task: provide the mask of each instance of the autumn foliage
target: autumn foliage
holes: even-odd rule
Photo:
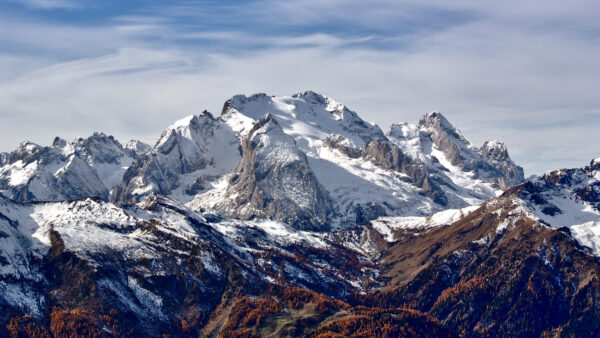
[[[289,287],[284,290],[283,294],[283,298],[287,305],[296,309],[303,307],[305,304],[310,303],[314,304],[315,310],[320,313],[325,313],[334,309],[342,309],[349,308],[349,305],[339,300],[333,300],[320,294],[305,289],[294,287]]]
[[[10,320],[6,328],[10,337],[14,338],[29,337],[36,337],[47,338],[51,337],[47,330],[42,326],[38,325],[38,324],[32,316],[28,316],[20,317],[17,316],[10,319]]]
[[[283,311],[283,309],[279,303],[271,298],[265,298],[254,301],[247,297],[243,297],[238,300],[234,306],[227,322],[220,333],[220,337],[253,337],[250,329],[260,326],[261,322],[266,315],[279,313]]]

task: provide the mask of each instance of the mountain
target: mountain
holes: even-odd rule
[[[502,190],[492,179],[504,180],[502,168],[507,165],[521,173],[520,177],[506,178],[507,182],[519,182],[523,180],[522,170],[512,162],[508,156],[497,162],[500,166],[496,169],[495,163],[487,164],[480,153],[472,148],[464,148],[479,156],[483,166],[494,174],[480,170],[481,174],[469,168],[459,168],[449,165],[445,166],[421,156],[427,149],[408,152],[400,146],[403,141],[385,135],[380,128],[362,120],[357,114],[343,105],[327,97],[309,91],[288,97],[277,97],[258,94],[248,97],[238,95],[227,101],[219,119],[236,131],[242,143],[261,118],[268,114],[275,120],[285,134],[294,140],[296,148],[305,155],[309,167],[316,180],[311,180],[311,191],[325,191],[332,204],[328,221],[333,229],[363,224],[367,221],[380,216],[425,215],[448,208],[458,208],[482,202],[499,194]],[[252,192],[242,191],[250,186],[232,183],[229,177],[225,177],[215,185],[215,189],[196,195],[189,205],[196,210],[204,208],[216,209],[232,217],[237,217],[223,205],[239,209],[244,206],[227,201],[227,195],[247,196]],[[268,217],[284,221],[291,215],[268,215]],[[323,219],[324,212],[319,214],[309,213],[306,217]],[[295,198],[293,189],[287,191],[289,201]],[[280,176],[278,180],[295,180],[298,178]],[[431,138],[425,129],[422,137]],[[267,195],[266,200],[275,198]]]
[[[268,113],[258,120],[244,140],[242,146],[242,158],[229,181],[224,203],[215,207],[220,210],[227,210],[227,214],[239,219],[268,218],[275,218],[300,229],[315,230],[326,230],[328,218],[332,212],[332,201],[311,170],[305,154],[299,150],[294,139],[284,133],[278,122]]]
[[[295,223],[299,229],[338,229],[361,224],[380,216],[424,215],[450,208],[459,208],[479,203],[500,193],[504,189],[523,180],[522,170],[511,161],[505,147],[500,143],[487,142],[481,150],[476,148],[438,112],[428,114],[415,126],[406,124],[393,126],[387,137],[380,128],[361,119],[358,114],[330,98],[309,91],[288,97],[277,97],[258,94],[249,97],[238,95],[225,102],[221,116],[216,118],[206,111],[196,116],[189,116],[168,127],[153,147],[131,141],[125,148],[113,138],[100,133],[69,143],[58,138],[50,148],[25,142],[14,152],[1,155],[0,188],[4,195],[18,201],[56,201],[95,196],[124,206],[140,202],[154,192],[190,206],[193,210],[214,209],[232,218],[263,218]],[[278,189],[267,189],[256,182],[267,179],[247,170],[242,174],[243,165],[258,165],[251,145],[256,135],[250,135],[267,115],[276,123],[291,153],[296,153],[303,163],[295,171],[283,162],[273,166],[284,170],[268,174],[269,185]],[[278,146],[269,150],[276,159]],[[304,177],[296,177],[300,171]]]
[[[500,196],[477,206],[455,211],[449,210],[424,218],[382,218],[366,226],[382,236],[387,243],[381,247],[378,262],[382,275],[380,281],[388,285],[387,289],[356,297],[355,303],[373,307],[408,307],[427,313],[440,321],[455,332],[471,336],[594,335],[600,334],[599,307],[600,286],[597,226],[600,220],[598,191],[600,175],[598,160],[593,160],[589,166],[579,169],[557,170],[509,189]]]
[[[558,170],[524,180],[523,170],[512,161],[503,142],[491,140],[476,147],[439,112],[426,113],[416,124],[396,123],[387,132],[361,119],[357,113],[330,98],[309,91],[288,96],[237,95],[225,102],[220,117],[205,111],[182,119],[167,127],[152,147],[135,140],[123,146],[112,137],[99,133],[69,142],[58,138],[48,148],[25,141],[13,152],[0,154],[0,336],[211,336],[238,337],[261,336],[402,336],[596,336],[600,334],[600,238],[596,229],[600,222],[600,158],[582,168]]]
[[[136,203],[154,192],[182,201],[189,201],[195,194],[206,189],[214,179],[232,171],[235,166],[240,159],[240,143],[232,128],[213,117],[210,113],[206,111],[196,116],[189,116],[176,122],[164,131],[155,145],[141,156],[128,168],[123,177],[123,181],[117,185],[110,200],[120,204]]]
[[[12,199],[19,201],[54,201],[90,197],[98,197],[104,199],[108,199],[110,192],[121,179],[125,170],[135,158],[145,152],[145,145],[138,141],[131,141],[126,148],[112,137],[101,133],[96,133],[85,139],[79,138],[70,143],[57,137],[51,146],[45,147],[29,142],[22,142],[17,149],[12,152],[2,154],[1,158],[0,179],[0,192]]]

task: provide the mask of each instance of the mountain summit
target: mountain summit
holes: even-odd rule
[[[439,111],[426,114],[417,125],[396,123],[386,135],[378,126],[361,119],[358,114],[336,100],[307,90],[284,98],[258,93],[251,96],[237,95],[226,101],[218,118],[207,112],[181,119],[167,128],[152,148],[134,141],[126,148],[111,137],[98,133],[87,139],[79,139],[71,143],[57,138],[49,148],[26,143],[12,153],[4,154],[0,176],[0,187],[9,198],[19,201],[57,201],[89,197],[96,197],[122,205],[139,203],[152,194],[161,194],[181,203],[188,203],[193,210],[211,209],[233,218],[266,218],[294,224],[301,229],[340,229],[362,224],[380,216],[421,216],[449,208],[460,208],[483,202],[524,179],[522,169],[512,162],[504,145],[497,142],[486,142],[482,148],[475,148]],[[267,118],[273,126],[268,133],[255,134]],[[286,161],[296,159],[293,166]]]
[[[183,118],[168,126],[152,146],[134,140],[124,145],[102,133],[69,141],[56,137],[49,147],[23,141],[13,152],[0,154],[0,336],[219,336],[442,336],[532,336],[555,335],[595,336],[600,332],[600,238],[596,229],[600,222],[600,159],[593,160],[584,168],[555,170],[525,182],[522,168],[511,160],[506,144],[492,139],[477,147],[439,111],[428,113],[415,123],[395,123],[386,133],[346,106],[326,96],[308,91],[289,96],[237,95],[226,101],[219,117],[206,111]]]

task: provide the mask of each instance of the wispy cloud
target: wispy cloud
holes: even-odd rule
[[[101,129],[122,138],[137,137],[152,142],[166,125],[181,116],[207,108],[218,113],[223,102],[233,94],[261,92],[286,96],[298,90],[313,89],[341,101],[384,128],[396,121],[416,121],[421,114],[436,109],[441,110],[478,145],[489,137],[506,141],[514,158],[531,174],[558,167],[580,166],[599,153],[593,138],[600,126],[598,89],[600,72],[596,59],[600,52],[596,31],[600,26],[592,17],[597,4],[578,0],[577,7],[551,0],[542,8],[514,1],[505,6],[474,1],[430,1],[426,6],[416,1],[378,1],[370,3],[350,1],[299,1],[285,2],[261,0],[252,2],[187,2],[177,5],[131,9],[92,24],[47,20],[23,20],[4,17],[0,20],[0,75],[0,140],[7,151],[26,138],[46,144],[57,133],[69,138]]]
[[[72,9],[79,8],[81,4],[77,1],[69,0],[10,0],[10,1],[24,5],[30,8],[39,9],[49,10],[54,9]]]

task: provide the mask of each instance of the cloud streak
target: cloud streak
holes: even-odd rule
[[[182,116],[206,109],[219,113],[222,103],[234,94],[261,92],[287,96],[298,90],[313,89],[347,104],[368,120],[378,123],[385,131],[392,122],[417,120],[421,114],[437,108],[478,145],[490,137],[507,142],[511,153],[530,175],[559,167],[582,166],[599,153],[593,137],[600,127],[600,98],[596,95],[600,74],[596,60],[600,48],[593,33],[599,27],[584,6],[598,7],[592,3],[570,6],[551,1],[542,9],[515,2],[503,7],[471,1],[445,2],[403,2],[379,1],[375,4],[304,1],[291,4],[261,0],[248,5],[221,3],[217,7],[192,1],[178,6],[136,9],[110,16],[94,25],[36,20],[0,20],[0,31],[7,33],[12,26],[14,33],[0,37],[5,46],[0,54],[0,96],[0,140],[5,152],[26,138],[46,145],[56,133],[69,138],[102,130],[120,138],[135,137],[152,143],[165,126]],[[350,27],[349,21],[364,12]]]
[[[51,10],[56,9],[75,9],[80,7],[80,4],[77,3],[77,1],[65,0],[10,0],[10,1],[21,4],[27,7],[35,9]]]

